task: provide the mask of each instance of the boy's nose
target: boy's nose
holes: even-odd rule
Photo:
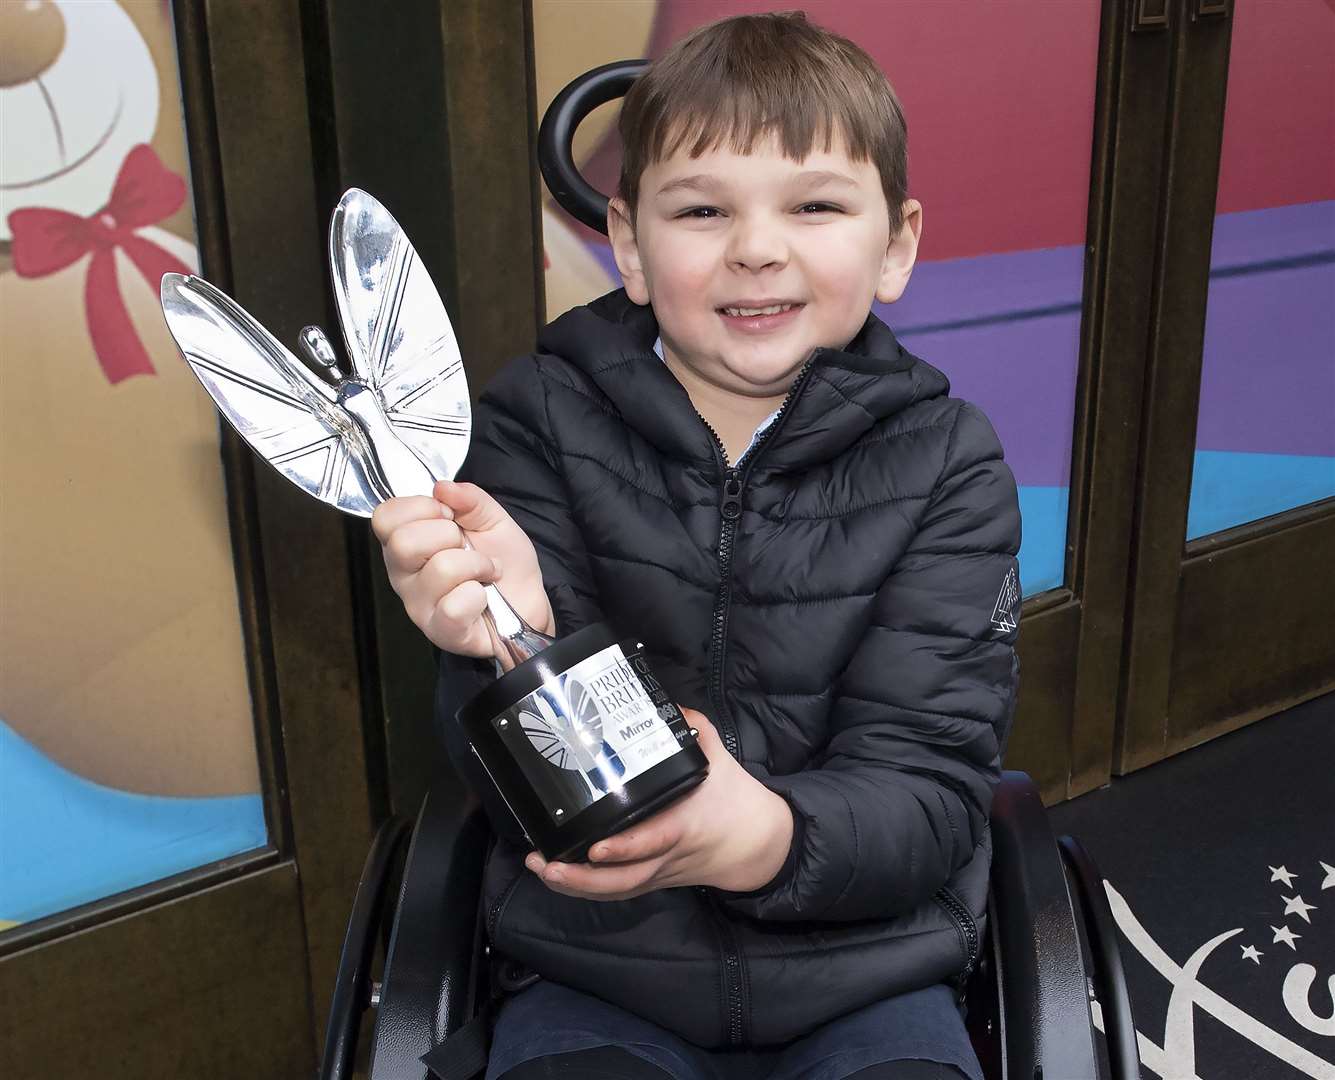
[[[782,265],[788,259],[788,243],[781,230],[775,224],[756,221],[748,222],[739,221],[730,231],[727,249],[727,257],[730,264],[754,270],[777,264]]]

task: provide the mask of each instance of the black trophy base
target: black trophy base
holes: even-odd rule
[[[624,801],[610,794],[583,812],[560,832],[578,827],[579,837],[570,839],[568,847],[552,855],[538,845],[547,861],[586,862],[589,849],[598,841],[621,832],[663,809],[703,781],[708,773],[708,760],[697,744],[692,744],[626,785],[626,797]],[[651,796],[639,798],[637,793],[642,790],[655,791]],[[552,837],[560,841],[566,837]],[[588,821],[578,820],[587,817]]]
[[[606,624],[593,624],[562,639],[498,679],[458,710],[457,718],[482,766],[532,845],[550,861],[585,862],[590,846],[656,813],[700,783],[708,775],[708,761],[686,719],[649,670],[641,642],[619,639]],[[618,646],[626,664],[616,666],[623,680],[636,680],[653,707],[646,716],[661,718],[675,739],[676,749],[643,772],[579,809],[572,799],[575,789],[567,784],[571,769],[553,767],[553,757],[562,757],[560,745],[551,742],[542,753],[528,734],[532,728],[541,742],[542,728],[533,715],[521,711],[542,688],[554,686],[570,669],[614,646]]]

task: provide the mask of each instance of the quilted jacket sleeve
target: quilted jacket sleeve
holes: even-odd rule
[[[963,404],[948,439],[944,463],[916,535],[876,595],[871,623],[841,678],[830,713],[830,740],[803,772],[761,778],[792,806],[796,828],[787,863],[767,886],[750,893],[717,892],[726,907],[752,917],[771,920],[847,920],[890,917],[925,903],[973,855],[988,820],[1017,690],[1018,664],[1014,650],[1019,612],[1017,555],[1021,531],[1016,485],[991,425],[978,410]]]
[[[542,372],[540,357],[530,356],[512,362],[490,382],[475,411],[470,452],[457,478],[480,486],[500,502],[534,543],[556,622],[557,637],[562,637],[602,618],[583,539],[571,515],[547,407],[547,381],[555,376]]]

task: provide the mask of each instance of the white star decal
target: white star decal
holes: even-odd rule
[[[1292,898],[1284,897],[1285,905],[1284,915],[1296,914],[1306,922],[1310,924],[1311,920],[1306,912],[1317,909],[1315,905],[1306,904],[1300,894]]]
[[[1270,926],[1275,935],[1272,943],[1278,943],[1283,942],[1296,952],[1295,940],[1302,937],[1302,935],[1295,934],[1286,926],[1279,928]]]
[[[1276,867],[1268,867],[1272,872],[1271,882],[1282,880],[1286,887],[1292,888],[1292,880],[1298,876],[1289,872],[1283,865]]]
[[[1245,959],[1250,959],[1259,966],[1259,957],[1265,954],[1260,952],[1253,946],[1250,945],[1242,949],[1242,957]]]
[[[1319,864],[1325,872],[1326,876],[1321,885],[1321,889],[1335,888],[1335,868],[1328,864],[1319,861]]]

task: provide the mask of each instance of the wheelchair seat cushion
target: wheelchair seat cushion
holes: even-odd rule
[[[523,1062],[549,1055],[604,1046],[619,1046],[680,1080],[838,1080],[870,1066],[893,1060],[920,1059],[952,1065],[970,1080],[983,1080],[981,1069],[968,1037],[951,988],[941,984],[874,1003],[832,1021],[808,1035],[782,1046],[764,1050],[704,1050],[633,1014],[583,992],[543,979],[505,1000],[497,1017],[485,1080],[496,1080]]]

